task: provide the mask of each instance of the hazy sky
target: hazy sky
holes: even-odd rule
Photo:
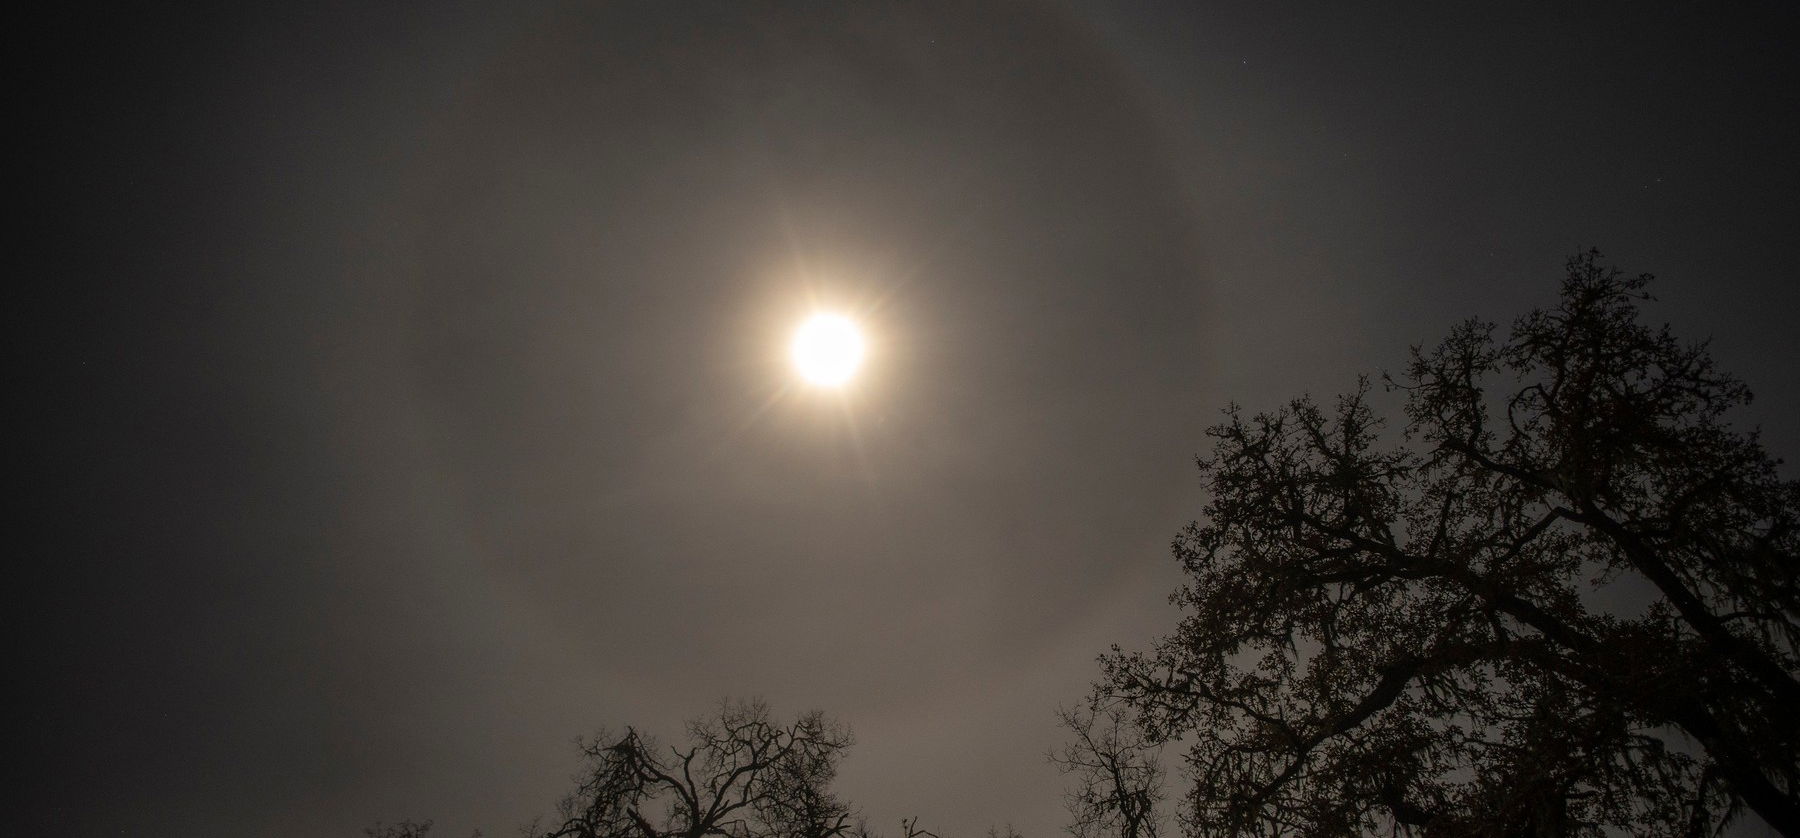
[[[839,788],[883,829],[907,814],[954,838],[1010,822],[1032,838],[1061,830],[1053,709],[1080,699],[1107,644],[1139,645],[1172,625],[1170,538],[1199,508],[1192,461],[1218,408],[1342,390],[1473,314],[1504,321],[1553,297],[1564,257],[1592,245],[1625,269],[1659,274],[1653,315],[1702,338],[1760,394],[1752,415],[1776,453],[1800,455],[1795,246],[1800,240],[1796,33],[1770,14],[1717,19],[1685,4],[1492,4],[1112,4],[864,3],[255,4],[209,13],[93,12],[26,34],[19,130],[41,146],[22,166],[48,189],[33,204],[23,369],[36,429],[23,441],[30,550],[14,564],[27,640],[19,666],[28,832],[67,835],[355,835],[373,820],[434,817],[446,835],[506,833],[568,790],[576,735],[627,722],[665,733],[727,696],[765,696],[783,716],[816,706],[848,722],[859,736]],[[854,312],[870,329],[871,364],[843,398],[797,387],[782,355],[788,334],[814,304]]]

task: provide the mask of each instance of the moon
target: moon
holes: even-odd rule
[[[790,357],[800,376],[808,382],[821,387],[841,387],[851,380],[861,365],[865,354],[865,343],[860,330],[854,321],[840,314],[818,313],[808,318],[796,331],[790,346]]]

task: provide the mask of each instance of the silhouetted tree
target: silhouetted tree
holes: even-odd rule
[[[1156,809],[1163,796],[1160,746],[1148,743],[1128,724],[1124,710],[1116,706],[1104,708],[1092,707],[1059,710],[1058,717],[1072,737],[1060,751],[1050,754],[1050,759],[1064,774],[1071,775],[1077,783],[1064,796],[1071,819],[1069,830],[1077,838],[1156,838],[1160,825]]]
[[[917,815],[912,817],[902,818],[900,822],[903,838],[943,838],[938,833],[921,828]],[[853,832],[854,838],[880,838],[880,834],[869,830],[865,824],[860,824]]]
[[[379,822],[363,830],[367,838],[428,838],[434,823],[428,819],[423,821],[406,820],[391,824]],[[477,830],[471,834],[471,838],[480,838],[481,832]]]
[[[901,822],[904,838],[942,838],[937,833],[920,828],[918,824],[919,819],[916,815],[909,818],[903,818]]]
[[[854,827],[852,810],[830,791],[839,761],[853,741],[848,729],[815,711],[785,725],[774,722],[765,703],[726,701],[715,715],[688,723],[684,744],[665,748],[630,727],[616,738],[604,734],[581,746],[588,760],[576,790],[559,804],[560,825],[542,834],[547,838],[832,838],[849,835]]]
[[[576,789],[559,801],[554,827],[545,828],[540,817],[519,828],[520,836],[535,838],[880,838],[831,789],[839,763],[853,742],[849,729],[816,710],[784,725],[774,721],[765,702],[727,700],[713,714],[688,722],[683,745],[665,747],[630,726],[617,736],[603,732],[578,744],[586,763],[575,779]],[[363,830],[369,838],[427,838],[433,823],[428,821],[378,824]],[[912,817],[901,821],[904,838],[940,838]],[[1005,838],[1020,838],[1009,826]]]
[[[1800,484],[1782,479],[1755,435],[1730,428],[1727,414],[1751,398],[1743,384],[1718,370],[1705,350],[1638,321],[1648,276],[1626,277],[1591,253],[1571,259],[1558,306],[1523,316],[1503,338],[1490,323],[1467,321],[1431,352],[1416,349],[1406,373],[1388,387],[1405,398],[1404,434],[1386,435],[1366,383],[1327,409],[1304,397],[1275,412],[1248,417],[1232,406],[1199,465],[1210,496],[1202,519],[1182,531],[1173,548],[1189,580],[1171,598],[1187,612],[1176,630],[1147,652],[1106,655],[1098,696],[1127,705],[1152,743],[1187,738],[1184,826],[1191,834],[1315,836],[1382,833],[1431,836],[1653,835],[1698,838],[1715,833],[1746,805],[1787,836],[1800,835],[1800,622],[1796,556]]]

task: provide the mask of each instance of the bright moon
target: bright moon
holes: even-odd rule
[[[793,339],[790,350],[792,360],[802,377],[816,385],[833,387],[842,385],[852,377],[861,363],[864,353],[863,338],[855,323],[843,316],[832,314],[815,314],[800,326]]]

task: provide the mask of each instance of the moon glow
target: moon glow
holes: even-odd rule
[[[852,378],[860,366],[865,354],[865,345],[861,332],[853,321],[841,315],[821,313],[810,317],[797,329],[790,346],[790,357],[801,377],[815,385],[826,387],[841,387]]]

